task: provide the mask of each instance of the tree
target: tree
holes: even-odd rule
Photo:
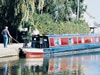
[[[74,13],[76,16],[77,12],[78,4],[77,5],[77,0],[0,0],[0,17],[1,21],[0,19],[1,30],[4,25],[8,25],[9,26],[11,31],[15,31],[13,32],[12,32],[15,36],[16,31],[22,30],[20,29],[24,27],[28,27],[32,26],[33,28],[38,27],[41,32],[44,33],[48,34],[49,33],[52,34],[52,32],[55,33],[64,33],[67,31],[65,30],[64,32],[64,28],[68,25],[66,25],[66,22],[72,22],[72,17],[71,17]],[[83,3],[84,1],[85,0],[80,0],[80,4],[79,9],[80,9],[79,14],[79,18],[81,18],[83,13],[84,13],[86,9],[86,5],[85,7]],[[61,29],[58,28],[57,32],[55,29],[56,27],[57,30],[57,27],[60,27]],[[45,33],[47,32],[48,30],[48,33]],[[83,22],[82,24],[84,25]],[[53,28],[54,26],[55,28]]]

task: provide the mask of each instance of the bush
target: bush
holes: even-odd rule
[[[35,26],[39,29],[41,34],[71,34],[75,33],[73,34],[82,33],[88,33],[89,31],[89,29],[88,24],[87,24],[83,21],[79,20],[79,21],[68,22],[70,21],[65,22],[55,23],[53,20],[51,15],[49,14],[35,14],[34,17],[34,22]]]

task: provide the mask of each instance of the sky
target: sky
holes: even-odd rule
[[[98,23],[99,25],[100,23],[100,0],[85,0],[85,4],[87,5],[87,12],[94,17],[96,18],[94,19],[88,17],[86,18],[88,22],[93,22],[94,21]]]

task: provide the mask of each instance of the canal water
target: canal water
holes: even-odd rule
[[[36,59],[37,58],[33,59],[32,58],[30,59],[19,59],[17,56],[4,58],[0,58],[0,75],[100,75],[100,54],[98,51],[97,53],[93,53],[81,54],[76,55],[64,56],[45,56],[44,58]]]

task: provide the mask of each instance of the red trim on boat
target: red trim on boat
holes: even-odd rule
[[[68,45],[68,38],[61,38],[61,45]]]
[[[98,36],[98,42],[100,42],[100,36]]]
[[[100,42],[100,36],[81,36],[83,37],[79,36],[74,37],[76,36],[72,37],[74,36],[70,37],[60,37],[54,38],[56,37],[52,38],[49,38],[49,42],[51,43],[49,43],[51,47],[60,46],[66,46],[71,44],[72,45],[76,44],[74,45],[79,44],[92,43]],[[72,41],[70,41],[71,38]]]
[[[85,36],[84,39],[84,43],[91,43],[91,37]]]
[[[77,40],[78,40],[77,37],[73,37],[73,44],[77,44],[78,43]]]
[[[36,53],[28,52],[26,54],[26,58],[43,58],[43,53],[41,52]]]
[[[54,38],[50,38],[50,46],[54,46]]]
[[[95,43],[96,41],[96,37],[93,36],[92,38],[92,42]]]
[[[82,44],[82,37],[78,37],[78,44]]]

